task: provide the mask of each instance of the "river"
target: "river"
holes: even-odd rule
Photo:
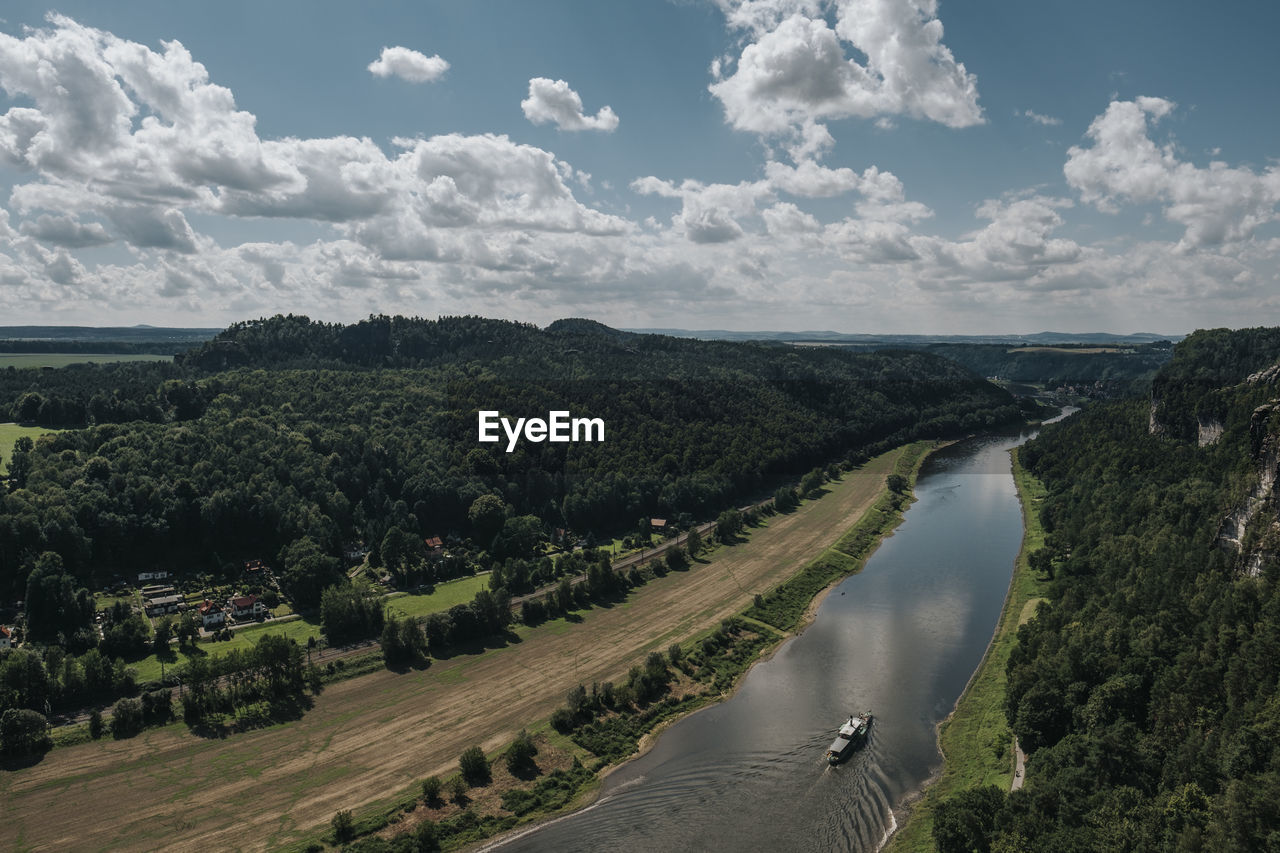
[[[972,438],[936,452],[924,464],[903,523],[870,558],[863,571],[842,581],[823,601],[812,624],[747,674],[733,698],[682,720],[665,731],[650,751],[609,775],[594,806],[531,830],[499,846],[503,853],[522,851],[874,851],[893,826],[893,810],[941,766],[934,726],[948,714],[981,659],[996,625],[1024,530],[1007,452],[1032,434]],[[866,710],[876,714],[867,744],[845,764],[829,768],[822,757],[838,726],[851,714]]]

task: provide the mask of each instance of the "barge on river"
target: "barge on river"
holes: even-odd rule
[[[856,747],[865,741],[873,717],[870,711],[857,716],[850,716],[849,720],[841,728],[826,754],[826,759],[830,765],[836,765],[848,757]]]

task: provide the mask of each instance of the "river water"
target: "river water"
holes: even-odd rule
[[[972,438],[934,453],[923,466],[902,525],[874,553],[860,574],[847,578],[825,598],[812,625],[751,670],[732,699],[685,718],[664,732],[652,750],[608,776],[597,804],[501,844],[500,851],[874,851],[893,825],[893,809],[941,766],[934,726],[948,714],[982,657],[996,625],[1022,535],[1022,518],[1010,470],[1009,449],[1029,439],[1029,434]],[[828,768],[823,756],[839,725],[851,714],[866,710],[876,714],[867,744],[842,765]]]

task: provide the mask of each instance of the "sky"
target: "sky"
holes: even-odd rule
[[[198,3],[7,0],[0,10],[0,324],[217,326],[284,312],[349,323],[372,314],[493,316],[543,324],[562,317],[589,317],[615,326],[902,333],[1154,332],[1280,324],[1280,103],[1277,4],[989,0],[641,0],[617,4],[578,0],[342,3],[319,0]]]

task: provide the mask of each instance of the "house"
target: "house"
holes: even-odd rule
[[[12,645],[12,633],[10,629],[4,626],[0,625],[0,649],[9,649]]]
[[[210,600],[206,599],[198,608],[198,612],[202,621],[202,626],[206,629],[210,629],[220,627],[225,624],[225,612],[222,607],[216,604]]]
[[[650,524],[651,528],[654,532],[665,533],[668,527],[668,523],[666,519],[658,518],[650,518]]]
[[[259,576],[264,572],[266,567],[261,559],[245,560],[244,567],[245,572],[252,577]]]
[[[151,571],[149,572],[140,572],[137,577],[139,583],[152,580],[161,580],[169,578],[169,572],[165,571]]]
[[[266,606],[259,599],[257,595],[248,595],[227,600],[227,604],[230,609],[232,617],[238,619],[255,618],[266,615],[268,611]]]
[[[441,537],[437,536],[425,538],[424,542],[427,550],[427,555],[434,558],[442,557],[444,553],[444,546]]]
[[[174,594],[154,597],[147,600],[145,611],[148,616],[155,616],[177,612],[182,609],[183,599],[181,595]]]

